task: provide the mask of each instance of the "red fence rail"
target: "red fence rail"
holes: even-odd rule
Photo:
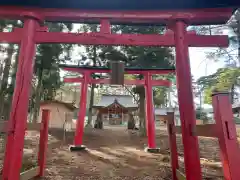
[[[27,124],[27,129],[30,130],[38,130],[40,129],[39,151],[38,154],[38,166],[24,172],[20,173],[20,179],[22,180],[26,180],[31,179],[34,177],[42,177],[44,174],[46,158],[47,149],[48,137],[48,126],[50,115],[50,111],[48,110],[43,110],[42,115],[42,121],[39,125],[39,123],[31,123]],[[9,179],[8,166],[10,164],[4,164],[2,177],[0,178],[5,179]],[[11,129],[9,129],[7,125],[8,123],[9,122],[5,122],[0,124],[0,132],[2,132],[6,133],[10,131],[11,133]],[[12,142],[7,142],[10,143]]]
[[[238,143],[236,129],[235,124],[233,118],[232,108],[231,104],[229,100],[229,93],[215,93],[212,98],[213,100],[214,118],[216,122],[215,124],[211,124],[197,125],[192,128],[189,133],[193,136],[198,136],[213,137],[218,138],[220,147],[221,158],[223,171],[225,180],[239,180],[240,174],[239,168],[240,160],[240,151]],[[182,132],[181,127],[176,127],[174,123],[174,113],[170,111],[167,115],[168,121],[168,130],[171,154],[171,163],[173,176],[173,180],[181,180],[186,179],[185,175],[179,171],[178,160],[177,146],[176,139],[176,134],[181,134]],[[191,169],[186,169],[186,171],[191,171]]]

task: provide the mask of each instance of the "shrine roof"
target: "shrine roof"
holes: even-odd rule
[[[78,108],[72,103],[64,102],[65,101],[53,100],[47,100],[45,101],[40,102],[41,107],[42,106],[50,104],[57,104],[65,106],[67,108],[72,111]]]
[[[138,105],[133,103],[133,99],[132,96],[128,95],[102,95],[100,102],[94,105],[94,107],[107,107],[112,104],[116,101],[122,106],[126,108],[137,108],[138,106]]]
[[[238,0],[141,0],[143,1],[137,0],[50,0],[52,1],[46,0],[1,0],[0,5],[17,6],[26,7],[49,8],[66,8],[73,9],[96,10],[178,10],[191,9],[214,8],[238,7],[240,3]]]

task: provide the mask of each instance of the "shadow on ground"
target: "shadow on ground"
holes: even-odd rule
[[[68,147],[73,141],[74,133],[69,131],[66,135],[65,142],[62,147],[58,148],[49,149],[46,175],[45,179],[59,180],[74,179],[90,180],[94,179],[99,180],[116,180],[114,179],[125,180],[144,179],[151,180],[171,180],[170,155],[168,145],[168,137],[165,129],[158,130],[156,139],[158,146],[163,148],[162,153],[160,154],[150,154],[143,151],[148,139],[139,137],[136,131],[127,131],[124,127],[112,128],[109,127],[103,130],[91,129],[85,129],[84,139],[84,143],[87,147],[86,152],[69,152]],[[201,158],[204,158],[210,161],[219,161],[218,153],[219,149],[216,139],[205,139],[200,137],[199,140]],[[210,168],[204,165],[202,169],[204,176],[203,180],[219,180],[223,179],[222,176],[221,168]],[[177,137],[179,155],[180,155],[179,162],[184,172],[183,149],[181,136]],[[63,140],[63,133],[60,131],[51,129],[49,133],[59,140]]]

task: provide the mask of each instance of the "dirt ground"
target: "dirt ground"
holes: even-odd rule
[[[147,153],[143,150],[147,143],[147,138],[140,138],[136,132],[130,132],[125,129],[127,128],[115,127],[107,127],[103,130],[89,129],[85,131],[84,139],[84,143],[87,147],[87,152],[80,152],[70,153],[68,149],[68,145],[64,145],[60,148],[50,150],[49,153],[45,180],[81,179],[88,180],[102,180],[100,179],[109,180],[122,179],[131,180],[135,179],[150,180],[158,179],[159,180],[170,180],[171,178],[170,155],[168,147],[168,139],[166,129],[158,129],[157,134],[157,140],[158,146],[164,149],[161,154],[151,154]],[[215,139],[205,138],[199,138],[200,152],[201,159],[203,163],[202,168],[205,180],[216,179],[223,179],[222,176],[221,167],[215,166],[209,166],[206,162],[212,162],[218,164],[220,164],[219,154],[218,143]],[[181,167],[184,167],[183,156],[183,148],[180,135],[177,137],[179,154],[179,162]],[[69,133],[66,140],[68,144],[72,144],[72,137]]]
[[[127,131],[125,127],[107,127],[103,130],[89,129],[85,130],[84,143],[87,147],[87,150],[83,152],[69,152],[68,147],[73,141],[73,133],[67,133],[65,142],[62,141],[63,137],[62,132],[53,131],[49,137],[49,145],[58,142],[62,142],[62,146],[49,148],[47,157],[46,174],[43,179],[48,180],[119,180],[171,180],[170,153],[168,147],[168,139],[166,129],[158,129],[156,135],[158,146],[163,149],[161,154],[152,154],[144,152],[144,147],[146,147],[147,139],[139,137],[136,131]],[[203,179],[208,180],[223,180],[220,160],[218,143],[216,139],[200,137],[199,140],[200,155],[202,164]],[[39,133],[34,131],[32,131],[27,133],[25,142],[24,157],[25,160],[31,158],[36,162],[37,148]],[[179,157],[179,163],[182,171],[184,171],[183,148],[181,141],[181,136],[177,137]]]
[[[87,152],[78,152],[70,153],[67,146],[63,146],[59,149],[53,149],[51,153],[53,154],[48,160],[46,180],[61,180],[65,179],[82,180],[99,180],[104,179],[115,180],[141,179],[152,180],[156,179],[169,180],[171,179],[171,170],[169,164],[169,158],[164,155],[155,155],[143,152],[143,150],[146,143],[145,139],[142,139],[137,136],[136,132],[129,132],[124,128],[113,128],[112,129],[96,130],[97,129],[86,130],[84,138],[84,143],[87,147]],[[72,143],[72,138],[67,138],[68,144]]]

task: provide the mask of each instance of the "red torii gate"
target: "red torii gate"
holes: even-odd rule
[[[27,118],[27,114],[31,84],[31,80],[33,75],[33,61],[37,43],[74,43],[86,45],[120,45],[161,46],[176,46],[176,71],[178,91],[178,96],[182,129],[182,133],[184,148],[184,155],[187,180],[201,180],[201,170],[197,138],[191,134],[191,129],[196,125],[192,91],[191,84],[191,77],[188,51],[188,47],[228,47],[228,40],[227,36],[208,36],[195,34],[186,30],[187,25],[225,23],[230,17],[232,13],[232,9],[224,8],[177,11],[117,11],[97,11],[58,9],[30,8],[0,6],[0,17],[10,19],[19,19],[24,21],[24,27],[16,29],[11,33],[0,32],[0,42],[5,43],[16,43],[21,45],[20,50],[18,64],[18,69],[16,79],[16,86],[14,92],[12,104],[12,108],[9,121],[9,127],[12,131],[8,135],[4,164],[3,175],[4,180],[18,180],[21,167],[25,133]],[[163,35],[111,34],[110,23],[137,23],[164,24],[168,26],[169,31]],[[41,27],[44,21],[93,22],[98,22],[102,25],[100,32],[84,33],[47,32],[47,27]],[[238,180],[235,178],[229,174],[226,178],[233,180]],[[236,161],[232,157],[230,161]]]
[[[64,82],[72,83],[76,82],[81,83],[81,96],[79,110],[76,130],[75,134],[74,145],[70,147],[71,150],[78,149],[84,149],[85,147],[82,143],[83,134],[84,128],[84,120],[86,113],[86,108],[87,94],[88,84],[110,84],[110,79],[92,79],[90,74],[97,73],[110,73],[111,70],[107,68],[87,67],[71,66],[63,65],[61,66],[64,70],[82,74],[83,75],[82,79],[81,77],[68,78],[64,78]],[[167,74],[175,72],[175,69],[143,69],[125,68],[125,74],[142,74],[145,78],[142,80],[124,80],[124,84],[129,85],[144,85],[146,90],[146,117],[147,127],[148,145],[149,151],[153,151],[156,147],[155,136],[155,124],[153,110],[153,103],[152,86],[163,86],[170,87],[172,83],[166,80],[153,80],[152,77],[153,74]]]

